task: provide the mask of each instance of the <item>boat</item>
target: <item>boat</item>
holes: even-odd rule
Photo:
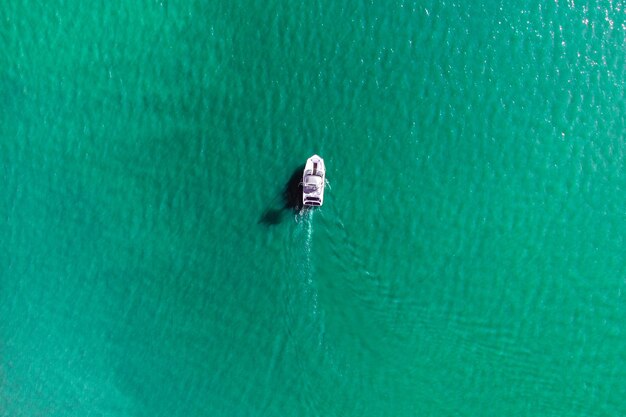
[[[314,155],[308,159],[304,169],[302,182],[303,188],[303,206],[322,206],[323,202],[325,182],[325,167],[323,159],[319,155]]]

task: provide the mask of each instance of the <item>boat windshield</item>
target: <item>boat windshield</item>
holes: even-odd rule
[[[310,176],[305,177],[304,184],[304,192],[307,193],[313,192],[315,191],[321,186],[322,182],[322,178],[318,176],[308,175]]]

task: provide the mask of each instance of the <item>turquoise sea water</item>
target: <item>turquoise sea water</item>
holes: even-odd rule
[[[625,121],[626,3],[619,1],[306,1],[275,0],[90,2],[25,0],[2,3],[0,17],[0,416],[622,416],[626,414],[626,213]],[[326,159],[329,183],[323,208],[306,212],[284,209],[283,191],[293,173],[315,152]]]

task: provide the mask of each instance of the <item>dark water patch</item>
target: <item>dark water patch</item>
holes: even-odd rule
[[[281,193],[281,200],[280,205],[271,205],[264,210],[258,223],[268,226],[273,226],[281,223],[286,213],[290,211],[294,212],[298,212],[303,209],[302,196],[302,175],[305,165],[303,164],[293,170],[289,178],[285,184]]]
[[[272,226],[280,224],[282,220],[284,213],[284,209],[277,209],[267,208],[263,213],[259,221],[259,223],[263,224],[267,226]]]
[[[302,174],[305,167],[304,163],[295,169],[286,184],[283,190],[283,195],[284,209],[298,211],[303,208],[302,197]]]

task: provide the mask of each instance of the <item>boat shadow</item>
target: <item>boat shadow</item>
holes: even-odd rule
[[[267,226],[271,226],[279,224],[283,221],[285,214],[290,211],[295,213],[301,211],[303,207],[302,198],[302,194],[303,190],[301,180],[302,182],[302,175],[305,165],[303,164],[293,170],[293,172],[284,186],[280,196],[281,204],[277,204],[277,206],[271,206],[266,209],[261,216],[258,223],[263,224]]]

